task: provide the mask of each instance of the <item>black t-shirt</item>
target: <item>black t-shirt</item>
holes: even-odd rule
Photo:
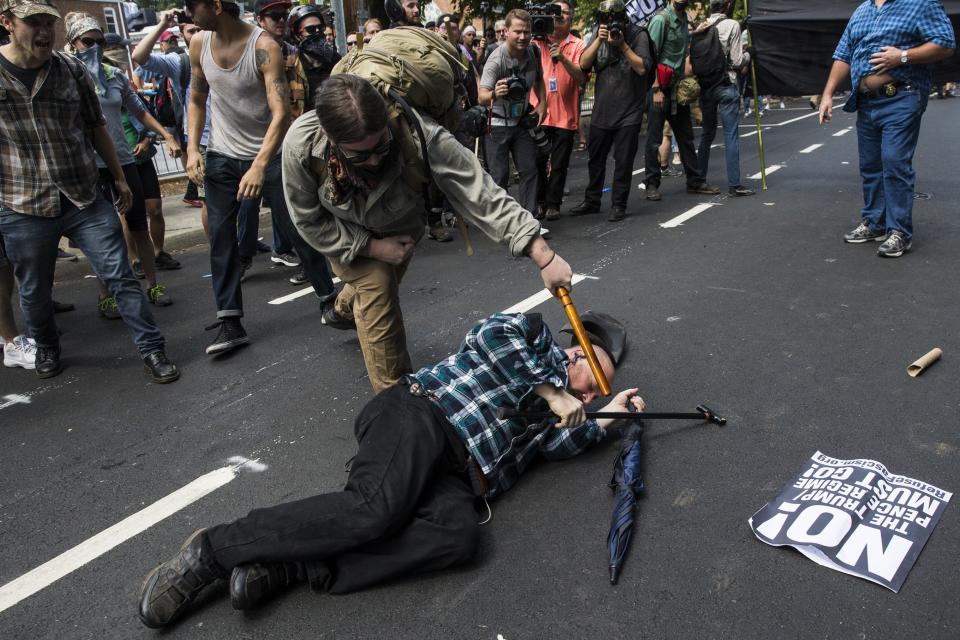
[[[642,58],[648,75],[640,76],[630,66],[621,51],[612,48],[606,43],[602,43],[595,59],[592,70],[596,73],[595,98],[591,120],[591,125],[602,129],[615,130],[625,126],[636,125],[642,122],[643,110],[649,74],[655,73],[648,35],[645,30],[630,26],[624,34],[633,51]]]
[[[36,79],[42,70],[49,65],[49,60],[40,67],[33,69],[26,69],[16,66],[0,54],[0,65],[8,72],[19,80],[28,90],[32,92]]]

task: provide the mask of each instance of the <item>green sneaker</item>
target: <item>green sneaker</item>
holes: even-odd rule
[[[166,294],[165,285],[157,284],[147,290],[148,301],[157,306],[169,306],[173,304],[172,298]]]
[[[119,310],[118,304],[113,296],[109,296],[98,300],[98,311],[100,316],[109,319],[119,319],[121,316]]]

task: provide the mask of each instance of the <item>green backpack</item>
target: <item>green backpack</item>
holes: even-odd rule
[[[421,159],[414,138],[419,136],[422,148],[426,148],[425,138],[411,111],[419,111],[433,119],[449,131],[455,131],[458,126],[466,93],[464,83],[468,70],[456,49],[436,33],[423,28],[404,26],[389,29],[378,33],[371,43],[346,55],[334,68],[331,74],[352,74],[366,79],[380,92],[386,102],[392,129],[404,160],[404,176],[410,186],[423,188],[429,183],[430,169],[426,153]]]

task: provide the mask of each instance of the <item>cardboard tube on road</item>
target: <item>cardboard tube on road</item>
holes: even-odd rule
[[[912,377],[916,377],[922,373],[934,363],[941,358],[943,353],[941,348],[938,347],[931,350],[920,358],[907,367],[907,373]]]

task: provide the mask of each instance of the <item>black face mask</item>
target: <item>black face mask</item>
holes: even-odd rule
[[[681,12],[686,10],[688,2],[686,1],[675,1],[674,4],[675,7],[678,12]]]

